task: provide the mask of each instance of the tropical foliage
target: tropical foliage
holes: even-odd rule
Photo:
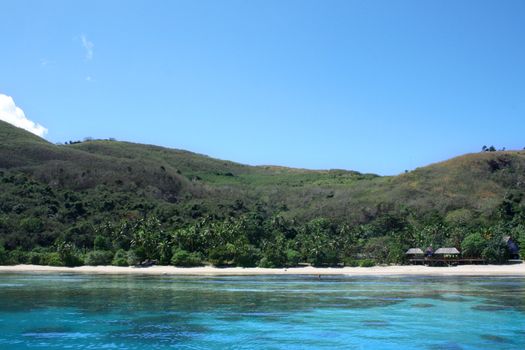
[[[406,249],[412,247],[455,246],[467,257],[482,257],[492,262],[504,262],[508,256],[502,237],[510,236],[520,245],[523,257],[525,246],[525,152],[491,150],[464,156],[395,176],[387,177],[342,170],[315,171],[277,167],[254,167],[215,159],[189,152],[108,140],[92,140],[56,145],[0,121],[0,264],[32,263],[65,266],[111,264],[123,266],[149,261],[180,266],[196,266],[207,263],[222,266],[254,266],[271,267],[294,266],[304,263],[320,266],[342,265],[363,266],[379,263],[404,263]]]

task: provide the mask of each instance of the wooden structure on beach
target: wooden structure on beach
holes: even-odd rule
[[[435,256],[439,256],[444,258],[447,257],[451,258],[458,257],[460,253],[455,247],[448,247],[446,248],[438,248],[434,253]]]
[[[424,253],[422,249],[418,248],[410,248],[405,254],[412,257],[423,257],[424,255]]]
[[[434,253],[432,256],[432,262],[435,264],[446,264],[444,265],[458,264],[459,262],[459,257],[460,253],[459,250],[454,247],[447,247],[443,248],[438,248]]]
[[[424,258],[424,253],[422,249],[418,248],[411,248],[407,250],[405,254],[408,258],[410,263],[416,264],[419,263],[424,263],[425,259]]]
[[[408,261],[412,264],[425,264],[426,259],[424,255],[424,251],[422,249],[418,248],[411,248],[406,251],[405,255],[408,257]]]
[[[454,247],[444,247],[436,250],[433,254],[429,256],[425,256],[425,253],[419,248],[411,248],[405,253],[408,257],[408,261],[412,264],[420,264],[433,266],[436,265],[447,265],[470,264],[481,264],[485,263],[485,259],[465,258],[461,258],[459,250]]]

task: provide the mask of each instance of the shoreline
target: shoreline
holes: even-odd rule
[[[509,265],[464,265],[449,267],[434,267],[419,265],[401,265],[389,266],[325,268],[307,267],[279,268],[248,268],[236,267],[220,268],[208,266],[186,268],[170,266],[134,267],[100,266],[60,267],[36,265],[26,265],[0,266],[0,274],[17,273],[75,273],[109,275],[132,275],[175,276],[251,276],[274,275],[314,275],[327,276],[331,275],[360,276],[487,276],[525,276],[525,263]]]

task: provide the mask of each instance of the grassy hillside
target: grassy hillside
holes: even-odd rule
[[[406,245],[427,242],[451,242],[458,246],[469,230],[499,224],[523,225],[525,181],[525,151],[486,152],[466,155],[431,165],[397,176],[380,176],[344,170],[311,170],[269,166],[252,166],[216,159],[186,151],[119,141],[97,140],[57,146],[15,127],[0,121],[0,239],[8,249],[54,246],[59,241],[73,242],[76,247],[93,247],[95,235],[104,234],[128,250],[133,239],[121,240],[130,223],[153,217],[164,230],[172,231],[193,225],[192,231],[202,237],[217,232],[234,232],[220,242],[226,242],[242,232],[242,246],[247,245],[260,253],[282,234],[290,251],[300,250],[305,237],[325,237],[329,242],[337,237],[338,257],[343,250],[348,255],[356,254],[356,247],[372,252],[381,251],[382,247],[397,241],[398,253]],[[210,255],[214,248],[207,246],[199,252]],[[354,248],[340,248],[351,241]],[[302,240],[294,241],[298,233]],[[315,221],[322,217],[329,221]],[[383,260],[389,255],[384,251]]]
[[[384,211],[408,208],[421,212],[437,211],[443,214],[462,209],[470,210],[476,215],[489,215],[509,191],[525,191],[525,151],[486,152],[466,155],[443,162],[420,168],[408,173],[392,177],[387,177],[342,170],[319,171],[267,166],[249,166],[229,161],[220,160],[187,151],[124,142],[100,140],[83,142],[70,145],[55,145],[24,131],[0,121],[0,168],[21,171],[50,186],[78,191],[92,189],[102,185],[110,188],[114,191],[130,191],[169,202],[196,200],[206,203],[226,203],[240,200],[249,206],[256,202],[263,202],[272,208],[285,208],[289,217],[308,218],[323,216],[354,222],[364,222]]]
[[[115,191],[134,191],[168,201],[192,192],[193,186],[173,168],[169,167],[165,168],[154,159],[137,159],[90,153],[76,148],[52,144],[36,136],[0,121],[0,138],[1,142],[0,157],[0,169],[8,169],[21,172],[29,175],[34,179],[55,188],[78,191],[96,188],[98,186],[106,186]]]
[[[525,151],[488,152],[466,155],[418,169],[409,173],[391,177],[382,177],[371,174],[362,174],[354,171],[336,170],[317,171],[268,166],[256,167],[215,159],[189,152],[158,147],[119,142],[101,141],[91,141],[70,146],[94,154],[101,154],[144,162],[153,159],[158,163],[176,169],[191,182],[211,188],[232,191],[249,200],[257,199],[289,209],[288,216],[309,218],[323,216],[359,222],[390,208],[410,207],[418,211],[437,211],[444,213],[461,209],[471,210],[477,215],[489,215],[510,190],[524,191]]]

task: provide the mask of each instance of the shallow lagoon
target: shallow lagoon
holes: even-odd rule
[[[315,276],[187,277],[109,276],[71,274],[2,274],[0,278],[0,348],[4,349],[178,349],[465,349],[522,349],[525,342],[525,278],[521,277],[324,277],[320,280]]]

